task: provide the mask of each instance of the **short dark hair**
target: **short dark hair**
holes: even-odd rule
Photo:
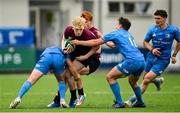
[[[159,9],[154,12],[154,16],[160,16],[164,18],[167,18],[168,16],[167,12],[166,11],[162,9]]]
[[[118,22],[119,20],[119,25],[120,23],[125,30],[129,30],[129,29],[131,25],[131,23],[127,18],[119,17]]]

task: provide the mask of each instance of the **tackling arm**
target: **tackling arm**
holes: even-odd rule
[[[115,48],[116,47],[114,43],[112,41],[108,41],[106,44],[107,46],[111,48]]]
[[[104,42],[102,38],[98,38],[100,39],[94,39],[86,41],[72,40],[72,43],[76,45],[89,46],[97,46],[103,44]]]

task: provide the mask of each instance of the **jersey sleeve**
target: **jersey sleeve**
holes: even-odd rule
[[[146,34],[144,40],[149,42],[152,38],[152,28],[150,28]]]
[[[115,33],[113,32],[111,32],[107,34],[103,37],[104,42],[107,43],[108,41],[112,41],[115,35]]]

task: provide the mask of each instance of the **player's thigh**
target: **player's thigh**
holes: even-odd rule
[[[139,61],[135,63],[136,70],[135,68],[134,72],[132,72],[132,75],[136,77],[137,78],[139,78],[142,74],[144,70],[145,66],[145,62],[143,61]]]
[[[152,72],[154,71],[150,71],[144,75],[143,81],[151,82],[152,81],[157,77],[156,73]]]
[[[43,73],[36,69],[33,69],[33,70],[27,80],[31,83],[34,84],[42,77]]]
[[[49,70],[52,63],[52,59],[51,54],[44,54],[40,56],[40,58],[36,64],[34,68],[38,70],[44,74],[47,74]]]
[[[64,78],[64,76],[60,75],[55,75],[57,82],[65,81]]]
[[[108,80],[111,79],[116,79],[125,77],[125,76],[116,66],[114,67],[110,70],[106,76],[106,77]]]
[[[53,54],[51,55],[52,59],[52,63],[51,68],[53,70],[54,74],[58,76],[62,74],[64,72],[65,64],[65,60],[64,56],[63,56],[60,54]]]
[[[128,77],[129,84],[133,87],[137,87],[138,83],[137,85],[137,82],[139,78],[140,77],[132,75]]]
[[[142,67],[144,67],[145,63],[144,65],[144,61],[134,60],[127,59],[123,61],[116,66],[120,72],[121,71],[124,75],[129,76],[131,74],[135,73],[136,72]]]
[[[88,75],[89,73],[89,66],[82,68],[79,72],[80,75]]]
[[[89,74],[90,74],[96,71],[100,64],[100,60],[94,57],[90,59],[92,60],[89,61]]]
[[[84,66],[84,65],[80,62],[76,60],[74,60],[73,63],[75,66],[78,72],[85,67]]]

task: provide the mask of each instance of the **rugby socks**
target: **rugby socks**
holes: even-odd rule
[[[26,93],[32,86],[32,85],[29,81],[25,81],[18,94],[18,97],[22,98]]]
[[[138,85],[137,87],[133,88],[133,90],[136,96],[138,104],[139,103],[143,103],[142,98],[142,94],[141,89]]]
[[[116,83],[112,84],[110,84],[111,89],[115,97],[117,103],[122,104],[123,103],[120,93],[120,87],[117,81]]]
[[[59,88],[60,100],[65,100],[66,89],[66,85],[65,82],[60,82],[59,84]]]
[[[53,101],[55,102],[53,103],[60,103],[60,98],[59,89],[57,92],[57,95],[55,96]]]
[[[84,95],[84,91],[82,87],[81,89],[78,89],[78,94],[80,95]]]
[[[77,99],[76,90],[77,89],[73,90],[70,91],[71,95],[71,100],[76,100]]]

